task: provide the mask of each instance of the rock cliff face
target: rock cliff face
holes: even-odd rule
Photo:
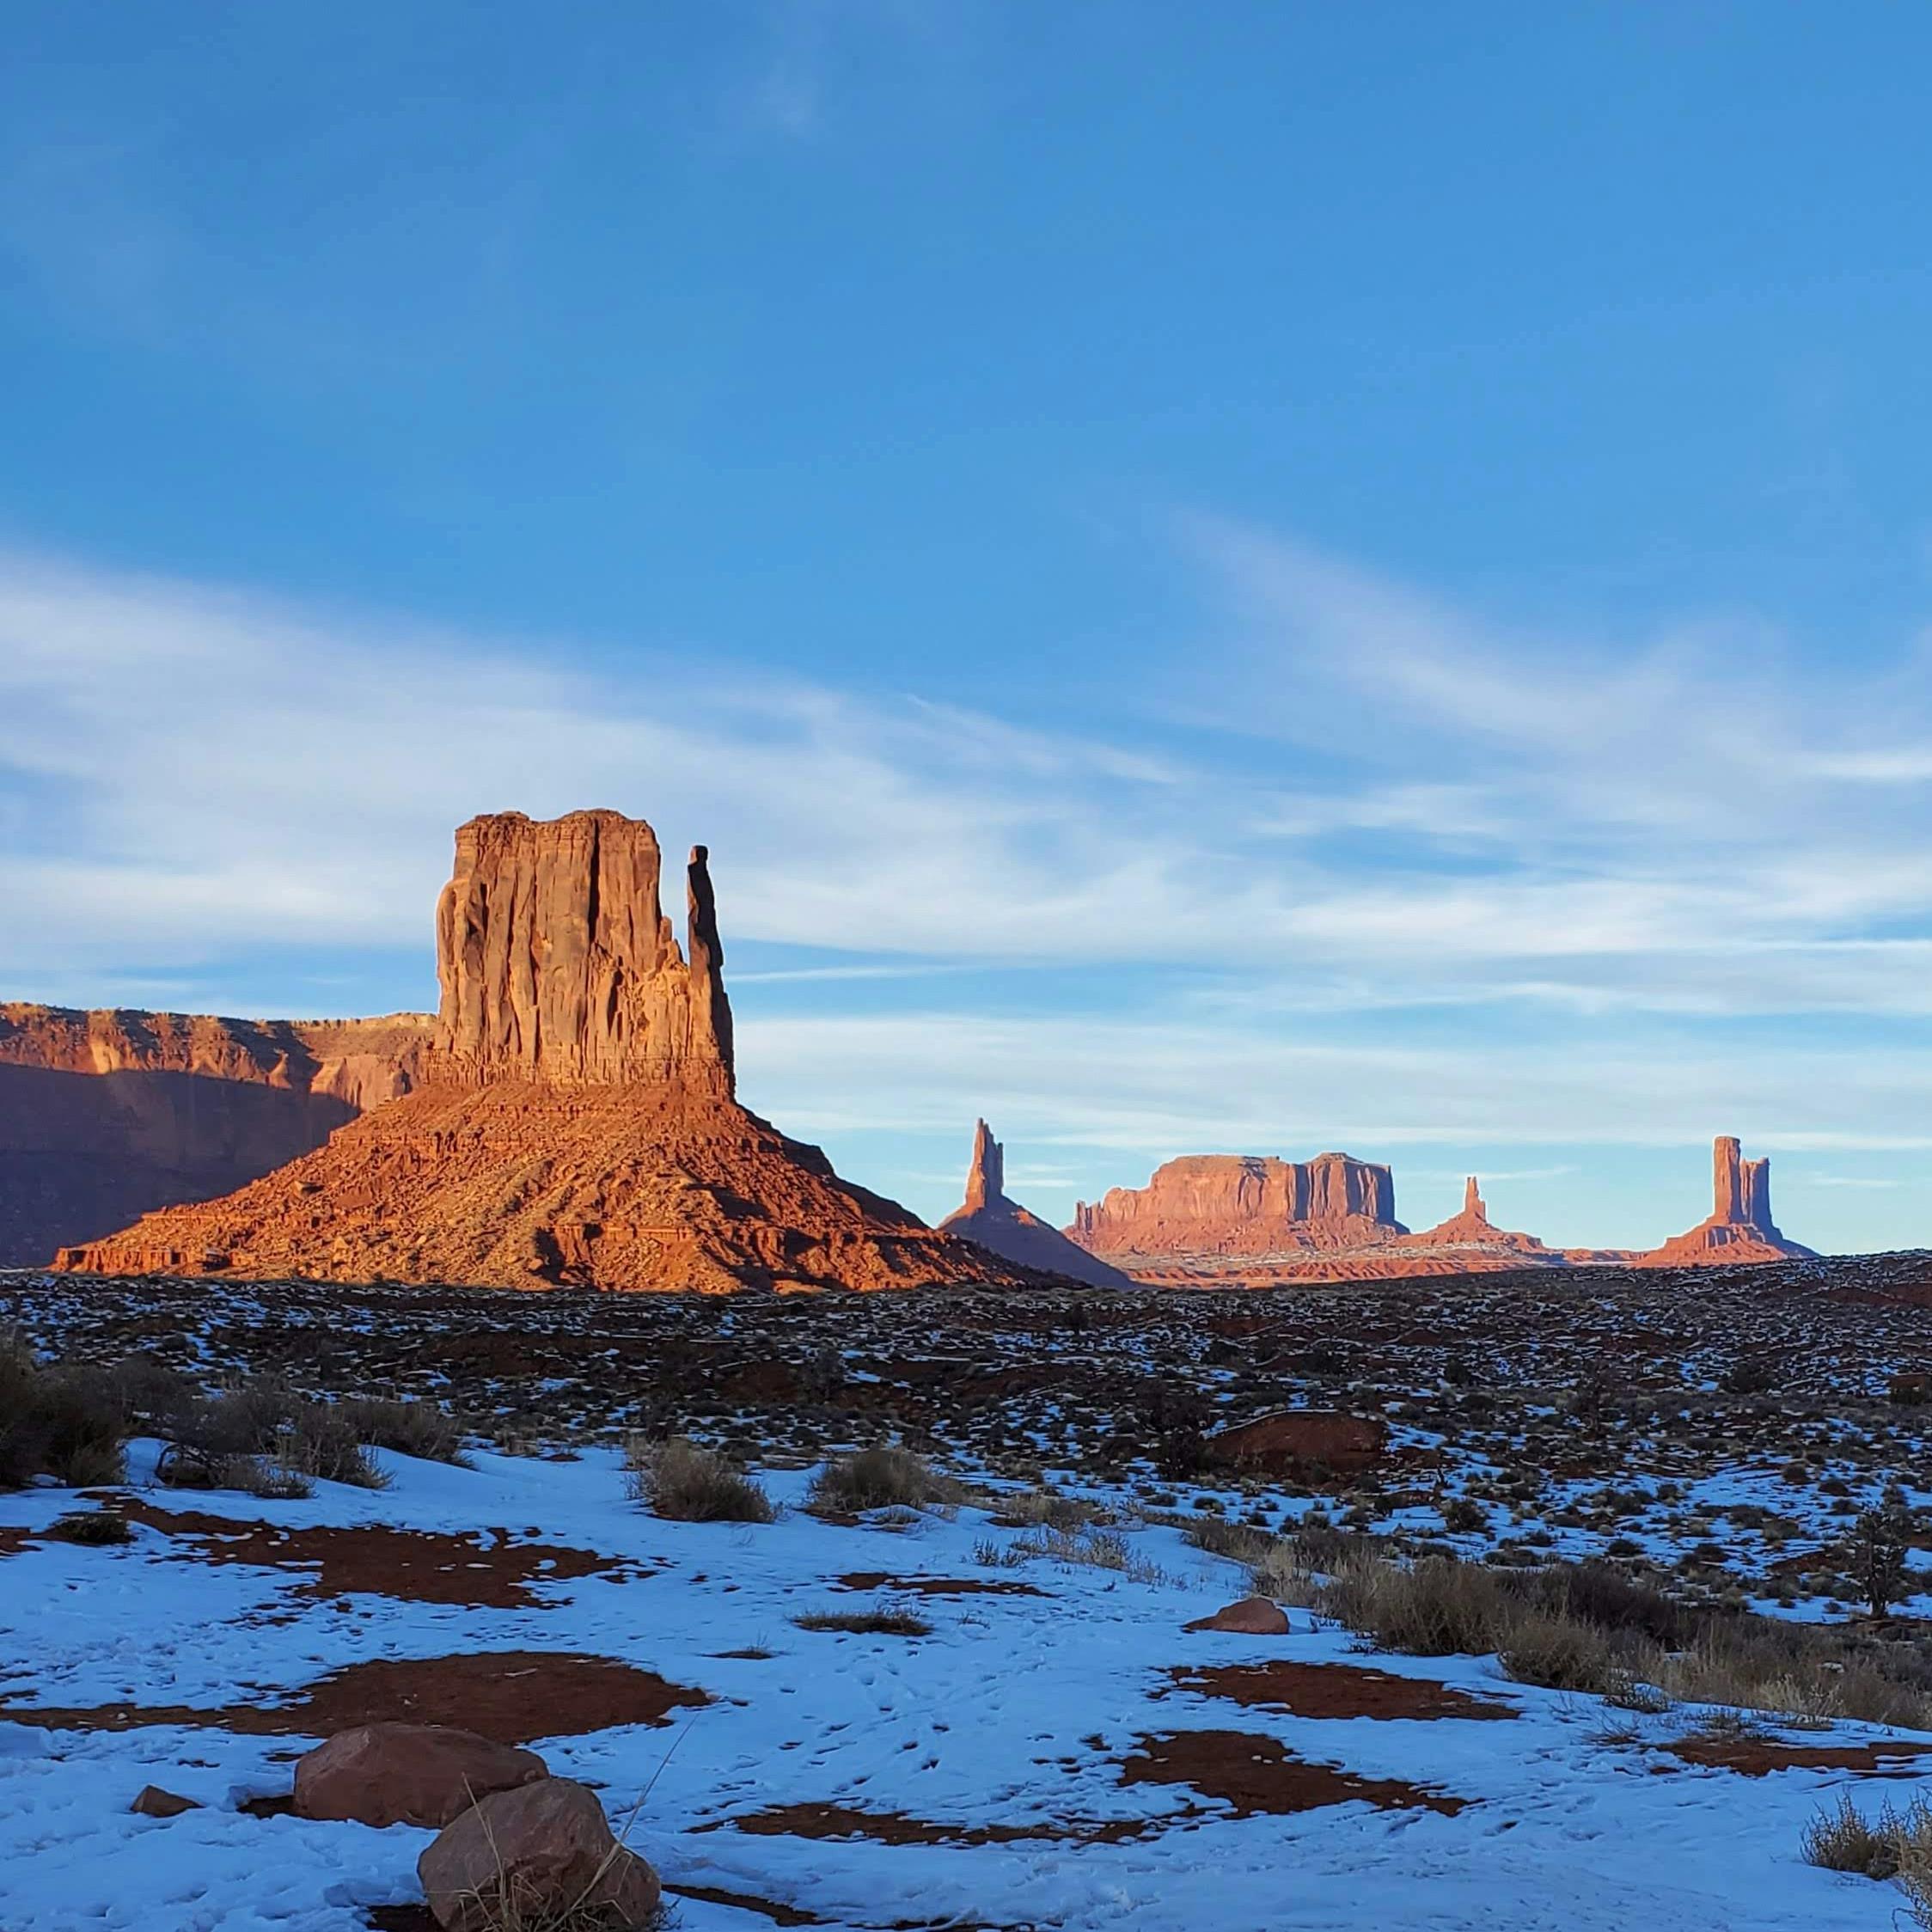
[[[1000,1256],[1027,1268],[1061,1275],[1097,1287],[1131,1287],[1133,1278],[1100,1260],[1004,1194],[1003,1149],[983,1119],[977,1122],[963,1207],[940,1223],[940,1232],[968,1239]]]
[[[0,1006],[0,1265],[44,1265],[58,1247],[98,1238],[154,1208],[225,1193],[312,1149],[358,1113],[409,1091],[420,1079],[431,1030],[426,1016],[403,1014],[359,1021],[258,1021],[125,1010],[76,1010],[11,1002]]]
[[[1205,1256],[1263,1258],[1354,1249],[1408,1232],[1395,1220],[1393,1182],[1389,1168],[1327,1152],[1299,1164],[1263,1156],[1184,1156],[1160,1166],[1145,1189],[1112,1189],[1098,1204],[1079,1203],[1068,1234],[1078,1244],[1139,1275]]]
[[[731,1025],[704,849],[692,853],[687,960],[658,907],[659,848],[649,826],[598,811],[540,825],[513,813],[473,820],[457,834],[455,869],[436,915],[442,1006],[419,1087],[345,1126],[325,1145],[223,1199],[150,1214],[117,1236],[64,1248],[58,1265],[70,1271],[586,1287],[620,1290],[868,1288],[951,1282],[1020,1285],[1045,1278],[926,1226],[900,1206],[840,1180],[817,1149],[789,1140],[732,1098]]]
[[[734,1091],[731,1024],[706,848],[694,848],[687,871],[689,961],[681,952],[660,901],[661,852],[651,826],[610,811],[581,811],[544,823],[516,813],[478,816],[457,830],[454,875],[440,897],[437,915],[439,1004],[436,1079],[478,1084],[515,1078],[558,1086],[660,1083],[724,1098]]]
[[[1635,1258],[1639,1266],[1666,1267],[1703,1263],[1745,1263],[1810,1256],[1813,1251],[1788,1239],[1774,1223],[1770,1206],[1769,1157],[1745,1161],[1738,1139],[1721,1135],[1714,1141],[1713,1168],[1714,1212],[1697,1226],[1669,1240],[1654,1251]]]

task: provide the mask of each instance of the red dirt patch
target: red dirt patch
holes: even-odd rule
[[[35,1546],[39,1540],[34,1532],[23,1528],[0,1528],[0,1558],[16,1554],[27,1548]]]
[[[698,1826],[699,1832],[729,1827],[754,1835],[792,1837],[815,1840],[861,1837],[891,1845],[977,1846],[1030,1841],[1117,1843],[1159,1829],[1165,1821],[1144,1819],[1072,1820],[1061,1824],[966,1825],[929,1820],[897,1812],[868,1812],[837,1804],[810,1802],[778,1806]]]
[[[981,1594],[1018,1595],[1038,1597],[1047,1594],[1031,1584],[1010,1580],[902,1577],[883,1572],[859,1572],[845,1574],[834,1580],[836,1587],[851,1591],[887,1589],[930,1597],[950,1597]]]
[[[1272,1709],[1307,1718],[1364,1718],[1381,1720],[1513,1719],[1519,1715],[1514,1707],[1438,1684],[1351,1665],[1273,1660],[1250,1665],[1176,1667],[1168,1672],[1173,1690],[1155,1692],[1157,1697],[1183,1692],[1227,1699],[1246,1708]]]
[[[637,1566],[582,1549],[536,1543],[513,1543],[505,1529],[451,1534],[407,1531],[377,1525],[291,1529],[254,1519],[234,1519],[197,1512],[168,1512],[137,1499],[115,1500],[125,1517],[193,1545],[174,1559],[315,1572],[303,1582],[302,1593],[317,1597],[372,1593],[401,1600],[479,1608],[518,1609],[549,1607],[532,1586],[598,1575],[639,1574]]]
[[[1144,1736],[1139,1751],[1121,1764],[1121,1782],[1181,1785],[1232,1806],[1237,1816],[1289,1814],[1354,1801],[1388,1809],[1425,1808],[1452,1817],[1466,1807],[1466,1800],[1423,1789],[1403,1781],[1366,1778],[1337,1768],[1293,1758],[1277,1739],[1261,1734],[1214,1729]]]
[[[1755,1778],[1783,1770],[1849,1770],[1877,1776],[1899,1777],[1920,1775],[1916,1761],[1932,1750],[1932,1746],[1899,1742],[1885,1742],[1849,1746],[1792,1745],[1773,1738],[1709,1739],[1693,1738],[1663,1747],[1684,1762],[1700,1767],[1727,1770]]]
[[[710,1703],[709,1695],[611,1659],[572,1653],[510,1651],[409,1660],[372,1660],[333,1672],[280,1703],[243,1703],[217,1708],[116,1704],[87,1707],[47,1707],[0,1703],[0,1720],[56,1729],[120,1731],[157,1725],[199,1726],[252,1735],[326,1736],[359,1725],[389,1720],[461,1726],[504,1744],[521,1745],[539,1738],[584,1734],[628,1724],[662,1724],[673,1709]]]

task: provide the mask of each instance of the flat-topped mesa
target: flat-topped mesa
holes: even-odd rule
[[[1331,1152],[1297,1164],[1272,1157],[1214,1155],[1182,1157],[1161,1165],[1144,1189],[1112,1189],[1098,1204],[1079,1203],[1069,1236],[1091,1250],[1116,1259],[1129,1256],[1152,1259],[1201,1254],[1261,1256],[1297,1250],[1350,1247],[1407,1232],[1396,1220],[1392,1174],[1388,1167]]]
[[[728,1099],[734,1091],[731,1019],[722,978],[723,956],[705,847],[693,847],[687,874],[688,963],[660,905],[661,850],[651,825],[610,810],[584,810],[544,822],[516,812],[480,816],[457,829],[454,872],[437,906],[437,971],[441,995],[432,1076],[440,1081],[481,1085],[515,1079],[560,1086],[655,1084]]]

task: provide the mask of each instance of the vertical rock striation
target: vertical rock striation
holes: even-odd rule
[[[686,962],[660,904],[661,851],[651,826],[610,811],[580,811],[543,823],[516,812],[476,817],[457,830],[455,869],[437,908],[437,971],[441,996],[436,1042],[437,1079],[477,1084],[517,1079],[557,1086],[663,1084],[728,1098],[734,1090],[731,1021],[705,847],[694,848],[687,877],[691,959]]]

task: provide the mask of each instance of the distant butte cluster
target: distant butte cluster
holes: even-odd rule
[[[1762,1262],[1810,1253],[1782,1235],[1771,1215],[1768,1160],[1745,1160],[1734,1138],[1716,1141],[1713,1214],[1651,1254],[1558,1250],[1493,1223],[1472,1176],[1460,1214],[1417,1233],[1397,1220],[1391,1170],[1336,1152],[1299,1162],[1252,1155],[1189,1155],[1165,1163],[1141,1189],[1114,1188],[1061,1231],[1006,1195],[1003,1149],[983,1119],[977,1124],[963,1206],[935,1232],[901,1206],[839,1178],[819,1150],[791,1140],[737,1102],[733,1028],[706,849],[689,854],[683,946],[660,902],[662,852],[648,823],[602,810],[539,822],[516,812],[478,816],[457,829],[453,871],[435,910],[438,1012],[345,1021],[249,1021],[162,1013],[0,1005],[0,1265],[54,1265],[66,1271],[657,1290],[876,1288],[934,1284],[1244,1286],[1571,1266],[1589,1260],[1660,1267]]]

